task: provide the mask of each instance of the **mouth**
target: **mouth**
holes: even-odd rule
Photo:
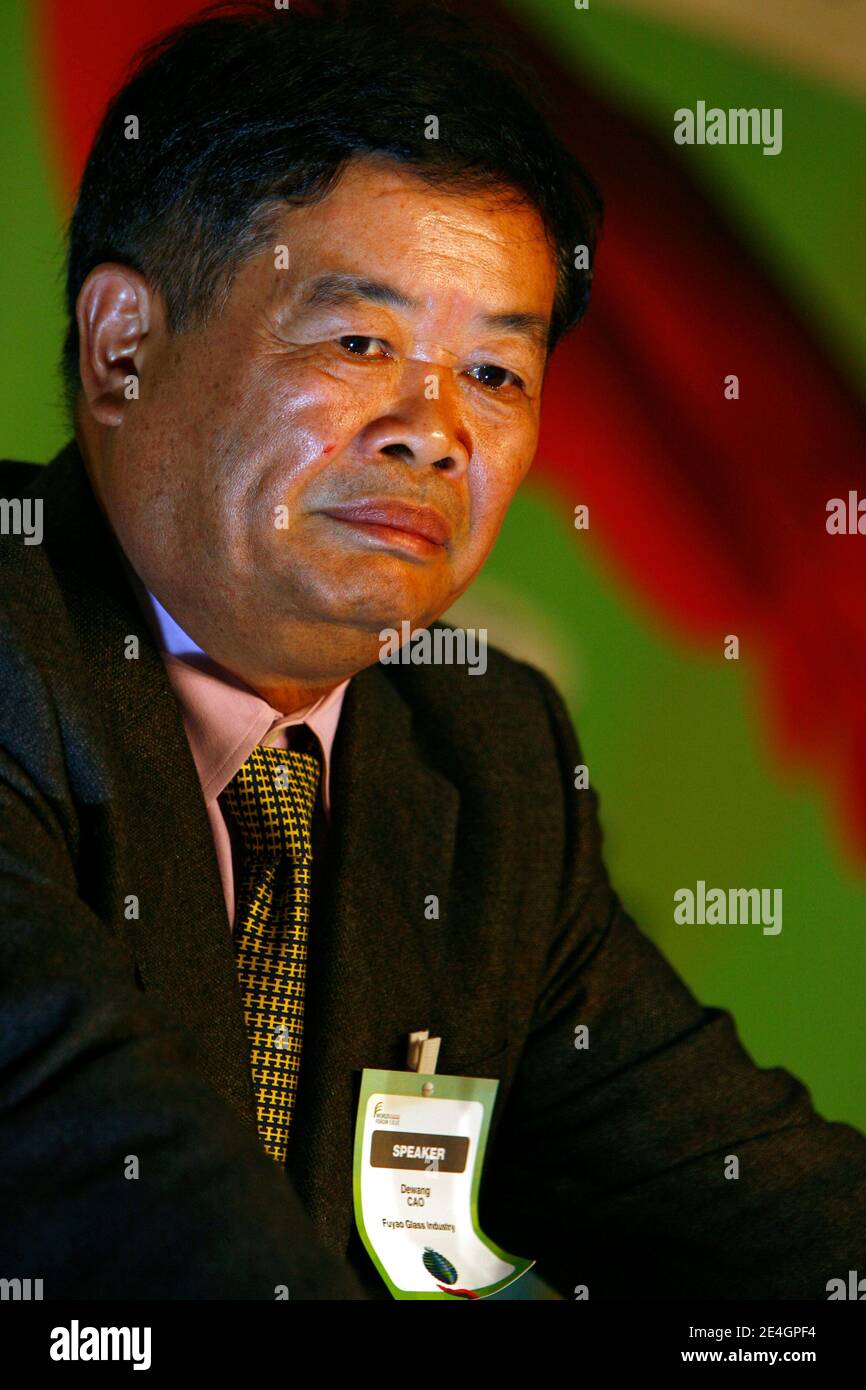
[[[445,548],[450,540],[451,530],[444,517],[432,508],[392,500],[382,499],[361,501],[322,509],[324,515],[352,527],[369,542],[408,551],[422,556],[433,555]]]

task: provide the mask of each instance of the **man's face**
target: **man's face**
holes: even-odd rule
[[[204,329],[171,336],[165,329],[159,298],[140,362],[140,400],[125,406],[121,424],[105,431],[99,486],[108,514],[137,572],[188,634],[218,662],[259,688],[285,680],[339,679],[377,660],[381,629],[429,625],[467,586],[487,556],[536,448],[546,337],[555,287],[555,265],[538,213],[521,203],[438,192],[392,163],[367,160],[351,163],[335,190],[319,205],[286,211],[273,246],[240,268],[225,307]],[[400,514],[399,505],[428,511]]]

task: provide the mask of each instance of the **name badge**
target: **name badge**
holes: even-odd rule
[[[356,1226],[367,1250],[394,1299],[474,1299],[489,1296],[518,1279],[535,1261],[509,1255],[479,1230],[477,1200],[490,1120],[499,1083],[494,1079],[367,1069],[363,1070],[355,1136],[353,1186]]]

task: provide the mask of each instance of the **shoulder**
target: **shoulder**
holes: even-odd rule
[[[40,550],[43,537],[44,505],[42,484],[47,480],[46,465],[14,460],[0,460],[0,561],[6,569],[17,569],[25,559],[34,560],[33,552]]]
[[[69,645],[64,636],[68,621],[63,587],[53,564],[51,549],[45,542],[50,510],[49,495],[52,481],[50,465],[0,459],[0,639],[3,645],[0,661],[8,677],[11,652],[29,653],[38,664],[41,657],[54,660],[70,656]]]
[[[562,697],[550,678],[539,668],[513,657],[494,645],[485,644],[481,650],[474,642],[456,640],[460,630],[435,622],[427,631],[430,641],[406,644],[400,654],[400,660],[378,663],[378,670],[395,695],[410,710],[417,737],[445,740],[471,754],[482,749],[488,758],[498,755],[530,762],[534,756],[553,756],[558,763],[576,753],[576,735]]]
[[[7,601],[18,594],[22,584],[44,584],[49,572],[46,550],[43,544],[45,528],[45,490],[50,478],[49,465],[13,460],[0,460],[0,571],[3,577],[0,593]]]
[[[63,730],[69,713],[91,709],[92,691],[83,666],[81,638],[72,621],[70,609],[76,586],[58,560],[58,537],[73,556],[91,549],[90,538],[81,532],[78,517],[58,483],[58,466],[3,459],[0,463],[0,746],[37,784],[58,787],[63,781],[69,729]],[[84,596],[90,612],[94,606],[88,595]]]

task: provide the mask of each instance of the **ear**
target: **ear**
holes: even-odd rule
[[[130,398],[128,377],[139,377],[156,329],[157,335],[162,326],[162,315],[156,296],[145,278],[131,267],[116,263],[102,263],[90,271],[78,295],[76,310],[79,338],[80,377],[84,394],[84,406],[99,423],[110,426],[120,425],[136,397]]]

